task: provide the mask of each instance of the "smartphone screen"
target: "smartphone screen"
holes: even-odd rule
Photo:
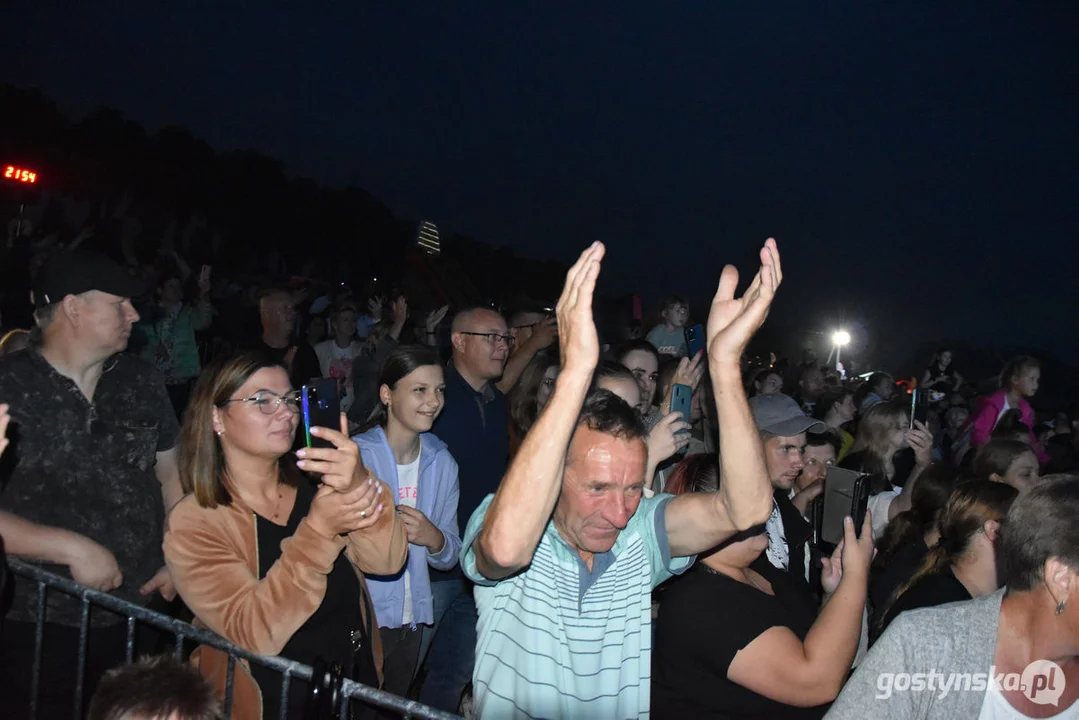
[[[334,447],[333,443],[311,435],[311,428],[317,426],[340,430],[340,405],[337,381],[333,378],[324,378],[302,387],[302,408],[306,442],[306,447],[319,448],[330,448]]]

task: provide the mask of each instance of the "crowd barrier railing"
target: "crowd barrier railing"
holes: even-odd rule
[[[78,598],[82,604],[73,715],[78,720],[83,701],[90,609],[97,606],[125,617],[127,625],[126,648],[126,662],[134,661],[136,624],[141,622],[175,637],[173,653],[178,660],[183,660],[185,641],[211,646],[227,653],[228,659],[224,701],[224,718],[231,718],[235,664],[240,658],[273,670],[282,675],[282,699],[287,698],[292,680],[311,681],[313,671],[310,666],[276,656],[263,656],[239,648],[212,632],[126,601],[104,592],[94,590],[17,559],[8,558],[9,568],[15,576],[36,584],[36,626],[31,691],[31,718],[37,718],[37,708],[42,686],[41,672],[47,591],[54,590]],[[454,720],[459,717],[413,701],[346,679],[341,682],[340,693],[345,701],[340,704],[339,719],[346,720],[350,717],[352,701],[357,700],[405,718],[416,718],[426,720]],[[282,702],[280,720],[287,720],[287,702]]]

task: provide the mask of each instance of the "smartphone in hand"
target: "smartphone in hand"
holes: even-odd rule
[[[310,448],[334,448],[333,442],[313,436],[310,429],[317,426],[329,428],[339,432],[341,414],[337,380],[333,378],[322,378],[302,387],[302,410],[305,434],[306,446]]]
[[[682,419],[687,423],[691,422],[692,387],[677,383],[673,385],[670,409],[673,412],[678,412],[682,414]],[[689,431],[681,430],[678,434],[684,434]]]

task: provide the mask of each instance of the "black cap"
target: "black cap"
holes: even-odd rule
[[[92,290],[108,293],[119,297],[132,298],[142,293],[142,283],[109,258],[98,253],[86,251],[62,252],[48,260],[38,273],[33,286],[34,305],[39,308],[60,302],[68,295],[76,295]]]

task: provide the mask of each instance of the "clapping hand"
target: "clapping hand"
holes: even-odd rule
[[[425,328],[428,334],[433,334],[448,312],[449,306],[445,305],[430,312],[427,316],[425,322]]]
[[[568,271],[565,286],[556,308],[558,333],[563,373],[583,373],[590,376],[598,363],[599,353],[599,340],[592,313],[593,295],[600,269],[600,264],[605,252],[605,246],[597,241],[582,253],[579,259]]]
[[[761,267],[741,298],[734,297],[739,277],[737,269],[730,265],[724,267],[716,294],[713,300],[707,323],[707,345],[710,363],[739,364],[743,353],[750,339],[761,326],[766,318],[777,289],[782,281],[782,271],[778,249],[774,239],[768,239],[760,251]]]
[[[370,317],[374,319],[377,322],[382,321],[384,297],[379,296],[369,299],[367,304]]]

